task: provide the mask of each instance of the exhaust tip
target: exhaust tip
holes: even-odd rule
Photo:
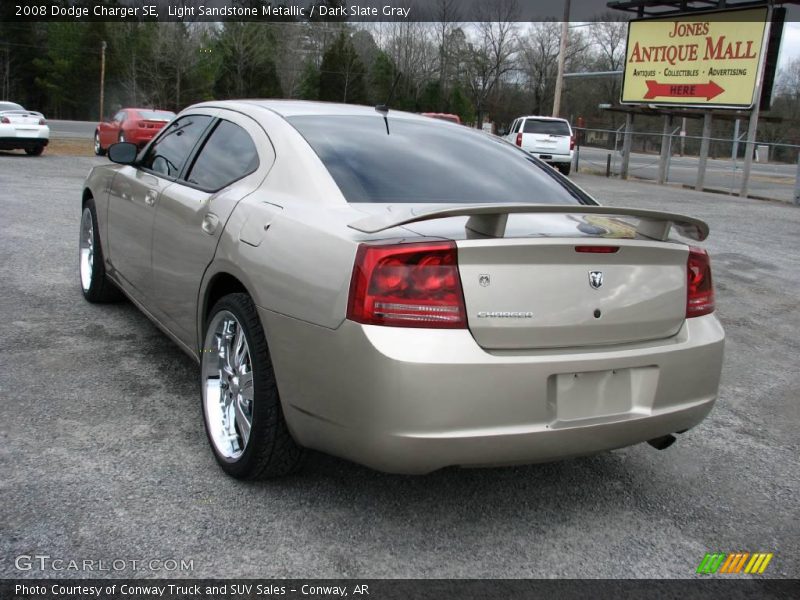
[[[648,444],[655,448],[659,450],[663,450],[669,447],[676,441],[676,437],[671,434],[652,439],[647,441]]]

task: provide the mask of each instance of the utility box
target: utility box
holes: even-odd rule
[[[755,158],[756,162],[761,163],[765,163],[769,162],[769,145],[756,145],[756,153]]]

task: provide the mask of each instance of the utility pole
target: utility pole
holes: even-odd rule
[[[761,98],[766,62],[763,57],[766,52],[768,41],[771,33],[772,9],[771,4],[768,10],[767,21],[761,51],[759,58],[760,62],[756,75],[756,81],[753,99],[753,105],[751,110],[747,133],[746,148],[742,173],[741,185],[739,192],[740,197],[747,198],[749,191],[749,182],[754,151],[755,150]]]
[[[564,14],[561,26],[561,32],[558,59],[558,68],[555,89],[552,116],[559,117],[564,74],[565,62],[565,56],[567,44],[570,10],[570,0],[564,0]]]
[[[6,43],[5,50],[5,64],[3,82],[3,91],[1,96],[3,100],[9,100],[11,96],[10,83],[10,73],[11,69],[10,60],[10,47],[8,43]]]
[[[100,112],[99,118],[100,122],[104,120],[104,91],[105,69],[105,57],[107,44],[105,40],[101,42],[101,58],[100,81],[99,113]]]

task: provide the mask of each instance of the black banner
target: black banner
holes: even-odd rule
[[[271,598],[282,598],[294,600],[329,600],[341,598],[378,600],[395,599],[458,599],[462,600],[509,599],[575,599],[666,598],[686,600],[691,598],[760,599],[800,598],[800,580],[782,580],[730,577],[717,579],[702,578],[682,580],[398,580],[357,579],[337,580],[263,579],[231,580],[147,579],[46,579],[0,580],[0,599],[5,600],[205,600],[249,600]]]
[[[437,0],[2,0],[1,20],[23,22],[49,21],[108,22],[213,22],[236,21],[289,22],[342,21],[359,22],[529,22],[564,19],[564,5],[562,1],[546,2],[539,0],[459,0],[455,2],[441,2]],[[569,16],[571,22],[600,20],[612,14],[616,17],[630,18],[663,15],[667,12],[688,12],[695,6],[681,11],[667,2],[644,5],[641,14],[633,2],[610,3],[606,0],[572,0]],[[789,21],[800,19],[800,7],[790,6],[787,15]],[[734,8],[742,3],[728,2],[728,8]],[[703,3],[705,10],[714,7]]]

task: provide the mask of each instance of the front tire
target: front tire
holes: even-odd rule
[[[245,293],[235,293],[223,297],[212,309],[207,321],[204,345],[201,351],[201,390],[204,421],[207,435],[216,459],[226,473],[238,479],[262,479],[286,475],[300,469],[305,452],[292,438],[285,421],[265,335],[252,299]]]
[[[79,245],[79,268],[81,288],[84,296],[89,302],[96,303],[111,302],[119,299],[122,295],[112,282],[106,276],[97,222],[96,211],[93,199],[89,198],[84,205],[81,219]]]

